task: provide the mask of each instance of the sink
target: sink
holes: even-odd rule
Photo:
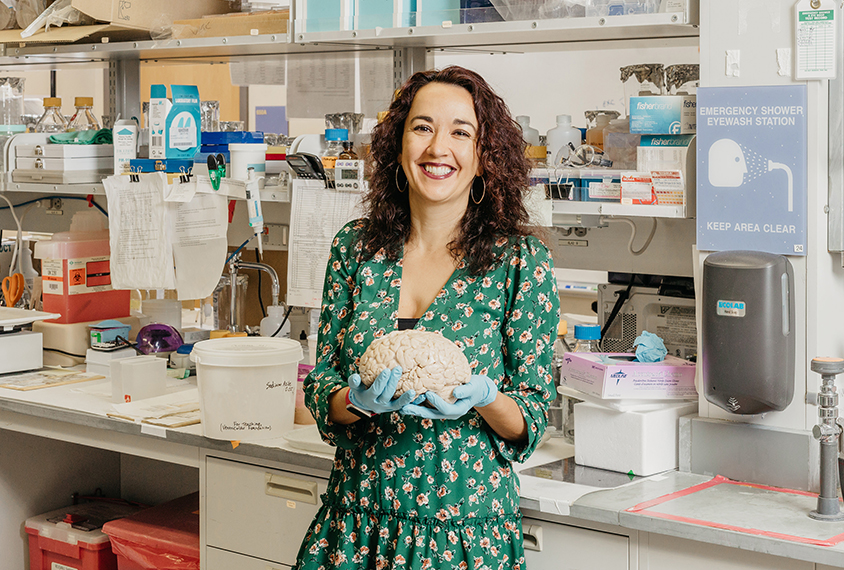
[[[532,467],[519,471],[520,474],[539,478],[602,488],[614,488],[644,478],[639,476],[589,467],[576,464],[572,456],[567,458]]]

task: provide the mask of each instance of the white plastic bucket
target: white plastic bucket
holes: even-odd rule
[[[256,178],[265,176],[266,166],[266,153],[269,145],[262,143],[233,143],[229,144],[231,172],[228,174],[232,179],[241,180],[247,180],[247,173],[249,166],[254,169]]]
[[[291,339],[259,337],[233,337],[201,341],[195,344],[190,357],[197,365],[200,411],[203,433],[205,437],[234,441],[254,441],[277,438],[293,428],[294,420],[298,364],[304,355],[300,343]]]

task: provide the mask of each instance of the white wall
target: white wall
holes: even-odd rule
[[[94,97],[93,113],[99,122],[109,102],[105,100],[105,86],[106,68],[100,64],[75,64],[64,66],[56,71],[56,96],[62,98],[62,113],[69,117],[75,112],[74,97]],[[29,66],[21,67],[0,68],[0,77],[22,77],[26,78],[25,87],[25,97],[41,99],[50,96],[50,70],[46,67]]]
[[[666,65],[698,62],[697,38],[675,40],[610,42],[575,45],[548,52],[494,54],[487,53],[436,52],[434,56],[435,66],[439,68],[454,64],[469,68],[481,74],[507,103],[513,115],[530,115],[532,126],[544,134],[556,125],[556,114],[571,114],[574,126],[585,127],[584,111],[592,109],[614,109],[624,111],[624,87],[620,80],[619,67],[640,63],[662,63]]]
[[[808,84],[808,222],[807,257],[789,257],[795,271],[796,335],[795,395],[791,405],[784,412],[774,412],[758,418],[741,418],[750,422],[797,429],[809,429],[818,421],[816,408],[805,404],[805,393],[818,391],[820,377],[809,369],[810,358],[819,355],[844,356],[844,329],[841,325],[841,317],[844,313],[844,272],[841,268],[840,257],[827,252],[827,217],[823,209],[827,204],[827,133],[828,113],[827,100],[828,86],[826,81],[801,82],[792,80],[790,74],[780,75],[776,56],[777,48],[793,48],[793,18],[794,2],[790,0],[701,0],[701,85],[710,87]],[[740,77],[728,77],[725,72],[725,53],[727,49],[740,51]],[[701,397],[701,416],[736,420],[737,417],[709,404]]]

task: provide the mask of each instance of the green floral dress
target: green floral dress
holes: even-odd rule
[[[310,570],[339,568],[486,569],[524,569],[518,480],[510,462],[524,460],[531,454],[545,431],[548,405],[554,397],[551,368],[552,345],[560,315],[551,258],[546,247],[534,237],[500,238],[493,248],[500,262],[482,277],[471,276],[462,261],[415,327],[419,330],[440,332],[464,350],[474,374],[486,374],[517,403],[528,424],[528,442],[517,446],[500,438],[474,409],[458,420],[430,420],[398,413],[382,414],[344,426],[328,420],[328,396],[347,385],[346,378],[357,371],[357,362],[371,341],[396,329],[402,265],[379,254],[364,262],[359,237],[365,220],[348,223],[334,239],[325,280],[316,366],[305,382],[306,400],[324,440],[338,448],[323,504],[311,525],[299,553],[296,568]]]

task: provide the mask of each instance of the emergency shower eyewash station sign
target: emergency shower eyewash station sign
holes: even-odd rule
[[[806,85],[791,86],[704,88],[698,89],[697,146],[697,246],[699,250],[714,251],[746,249],[785,255],[806,255],[807,104]]]

